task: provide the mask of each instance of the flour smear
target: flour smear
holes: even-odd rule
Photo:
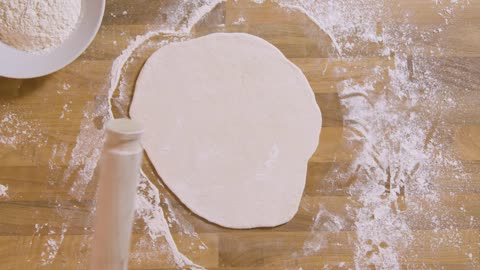
[[[349,261],[339,261],[330,265],[289,265],[290,269],[394,269],[442,269],[442,265],[424,264],[420,256],[410,251],[419,246],[435,252],[447,246],[469,261],[472,269],[480,268],[477,243],[470,243],[460,228],[476,228],[479,222],[464,206],[459,209],[450,206],[459,192],[469,189],[471,184],[462,162],[454,155],[450,141],[454,132],[450,115],[458,110],[457,104],[464,101],[455,100],[453,93],[475,85],[467,72],[452,72],[445,66],[453,64],[435,60],[450,53],[438,37],[447,30],[457,14],[469,8],[467,0],[446,1],[438,0],[425,3],[422,10],[435,20],[432,24],[415,25],[415,4],[370,0],[321,1],[299,0],[278,0],[273,3],[287,12],[302,12],[329,37],[334,48],[326,65],[318,68],[323,74],[327,71],[344,78],[336,87],[343,115],[343,135],[336,158],[342,159],[341,153],[348,153],[349,158],[331,167],[322,182],[338,187],[340,192],[349,197],[340,210],[327,204],[301,206],[309,209],[312,217],[311,231],[302,247],[292,255],[291,261],[301,263],[303,258],[308,262],[310,256],[321,256],[328,247],[353,247],[354,257]],[[50,165],[53,174],[59,174],[72,197],[80,201],[85,196],[99,158],[104,132],[103,123],[115,116],[125,116],[129,101],[128,87],[135,83],[126,75],[138,51],[156,49],[169,43],[189,39],[194,25],[224,1],[192,0],[167,5],[163,10],[159,10],[158,22],[130,42],[113,63],[105,90],[107,97],[99,96],[85,107],[81,130],[74,148],[68,151],[61,145],[55,146]],[[175,208],[172,197],[150,169],[145,169],[140,180],[137,199],[137,223],[145,235],[132,246],[131,262],[154,261],[160,254],[168,257],[169,264],[180,269],[202,269],[206,268],[183,254],[181,250],[193,253],[208,251],[208,247],[184,213]],[[35,129],[19,115],[4,108],[3,124],[9,128],[0,132],[0,143],[17,147],[30,140],[44,141],[43,137],[35,136]],[[64,240],[63,235],[72,228],[68,225],[57,230],[61,235],[41,240],[46,253],[41,257],[46,265],[54,261]],[[233,24],[239,26],[248,25],[248,16],[240,15]],[[255,0],[248,5],[273,4],[268,1]],[[66,159],[68,164],[64,171],[56,163]],[[328,68],[331,62],[341,63],[342,68]],[[59,210],[59,214],[68,219],[74,215]],[[85,249],[88,245],[88,239],[83,239],[80,246]],[[422,235],[422,230],[432,230],[434,235]],[[347,242],[331,242],[337,236]],[[361,73],[363,78],[351,75]]]
[[[0,198],[4,197],[8,197],[8,185],[1,185],[0,183]]]

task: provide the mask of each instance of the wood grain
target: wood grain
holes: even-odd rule
[[[92,209],[95,196],[96,178],[86,186],[81,200],[70,190],[75,179],[65,179],[65,172],[78,136],[87,121],[101,125],[102,115],[90,119],[84,114],[105,106],[111,65],[113,61],[136,36],[165,23],[171,7],[178,3],[173,0],[113,0],[108,2],[102,27],[91,47],[71,65],[49,76],[28,80],[15,80],[0,78],[0,118],[10,113],[21,123],[27,123],[28,127],[16,125],[17,129],[26,133],[6,132],[7,126],[2,126],[2,134],[10,134],[16,139],[10,144],[0,144],[0,184],[8,186],[7,197],[0,197],[0,269],[86,269],[90,249],[92,229]],[[175,212],[182,225],[172,223],[171,231],[180,251],[193,261],[210,269],[244,269],[248,270],[273,269],[354,269],[355,224],[345,207],[359,194],[348,194],[349,182],[337,183],[327,181],[332,168],[350,162],[354,155],[351,148],[345,148],[342,106],[338,94],[338,85],[346,80],[365,81],[374,66],[395,68],[393,60],[378,53],[378,45],[370,45],[343,58],[338,57],[329,37],[305,15],[296,11],[288,11],[269,1],[261,4],[240,0],[221,3],[192,29],[193,38],[214,32],[246,32],[262,37],[276,46],[304,72],[312,87],[323,114],[323,128],[319,147],[309,163],[306,188],[299,212],[289,224],[270,229],[258,229],[242,231],[224,229],[209,223],[191,213],[159,182],[154,183],[171,204],[161,203],[166,212]],[[450,219],[440,230],[427,218],[410,209],[405,212],[415,241],[402,251],[408,264],[404,269],[477,269],[470,257],[480,260],[480,248],[472,252],[471,247],[480,244],[480,86],[480,1],[472,0],[469,6],[460,12],[439,36],[426,42],[416,36],[419,46],[430,49],[441,43],[445,50],[442,55],[430,54],[422,56],[446,67],[442,72],[443,85],[464,86],[465,90],[448,93],[460,102],[455,108],[443,113],[445,124],[453,131],[449,141],[459,157],[470,183],[462,185],[452,174],[446,174],[435,181],[441,188],[441,204],[430,213],[451,212]],[[175,265],[162,237],[150,244],[142,220],[137,218],[132,241],[130,269],[175,269]],[[390,23],[403,22],[402,8],[411,10],[410,22],[421,30],[443,22],[443,18],[432,8],[432,1],[394,1],[390,3],[393,10]],[[132,57],[123,75],[127,97],[132,95],[135,79],[145,60],[158,46],[154,42],[141,47]],[[346,219],[344,226],[339,232],[324,226],[312,232],[312,221],[321,206]],[[324,247],[316,253],[304,254],[303,247],[313,239],[323,239]],[[449,224],[455,224],[455,241],[438,245],[439,239],[447,239],[452,232]],[[56,248],[49,241],[62,243],[54,257],[47,256]],[[412,195],[405,200],[421,203],[424,197]],[[472,79],[467,82],[455,80],[460,72]],[[186,227],[193,227],[198,236],[185,235]],[[147,173],[155,180],[155,175],[146,162]],[[153,40],[172,39],[168,36],[158,36]],[[196,248],[203,243],[208,249]],[[121,115],[121,110],[115,109],[116,116]],[[119,104],[124,110],[129,104]],[[237,23],[242,16],[246,22]]]

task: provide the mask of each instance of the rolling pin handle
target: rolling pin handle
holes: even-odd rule
[[[128,266],[128,259],[130,242],[133,223],[135,198],[143,151],[140,140],[144,128],[137,122],[127,119],[115,119],[108,123],[106,129],[106,138],[100,162],[99,185],[98,183],[96,217],[90,268],[94,270],[126,270]]]

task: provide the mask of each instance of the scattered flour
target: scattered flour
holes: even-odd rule
[[[160,204],[161,203],[160,194],[157,189],[146,176],[142,173],[136,200],[136,214],[145,222],[149,236],[154,240],[160,237],[164,237],[169,245],[171,254],[176,265],[182,268],[195,269],[205,269],[202,267],[195,264],[180,252],[170,232],[169,224],[165,218],[164,212]]]
[[[1,107],[2,111],[6,110],[4,114],[0,116],[0,143],[16,149],[20,147],[26,143],[36,143],[40,146],[46,144],[46,139],[38,133],[38,127],[34,124],[27,121],[23,118],[22,114],[17,113],[8,111],[9,107],[8,104]]]
[[[84,118],[81,122],[82,127],[78,136],[69,161],[62,178],[64,183],[70,185],[69,195],[80,201],[83,197],[86,191],[86,189],[92,178],[103,148],[104,132],[103,127],[97,127],[97,125],[103,125],[102,123],[98,124],[99,121],[104,121],[105,115],[108,113],[104,104],[105,101],[97,100],[96,101],[88,103],[84,113]],[[98,106],[95,104],[101,104]]]
[[[68,231],[65,225],[62,226],[58,232],[52,229],[50,224],[45,223],[43,224],[35,224],[32,238],[31,243],[32,248],[37,247],[41,247],[42,251],[40,254],[40,265],[45,266],[50,265],[54,262],[56,258],[60,248],[65,238],[65,233]]]
[[[72,103],[72,101],[67,102],[69,103],[64,104],[61,114],[59,118],[60,119],[64,119],[66,114],[70,113],[72,111],[69,107]],[[69,120],[68,116],[66,119],[67,120]]]
[[[4,197],[8,197],[7,190],[8,192],[8,185],[1,185],[0,183],[0,198]]]
[[[235,25],[240,25],[244,23],[246,22],[244,21],[246,21],[244,17],[240,17],[235,21],[232,23]]]
[[[336,40],[341,54],[355,57],[360,47],[372,43],[378,45],[377,54],[386,57],[393,63],[392,67],[372,68],[368,77],[362,81],[347,79],[337,86],[343,109],[345,147],[350,147],[355,157],[346,167],[334,168],[327,177],[327,181],[338,184],[344,182],[353,202],[346,206],[355,228],[356,237],[355,250],[355,269],[402,269],[402,265],[409,265],[406,251],[416,240],[411,228],[415,219],[428,218],[446,220],[435,225],[445,230],[453,212],[446,211],[439,217],[437,212],[431,210],[444,207],[440,195],[441,190],[435,181],[447,173],[456,173],[460,186],[468,182],[468,177],[461,174],[462,167],[452,154],[452,150],[442,137],[451,132],[442,120],[443,113],[454,107],[454,101],[438,91],[447,87],[439,81],[438,73],[432,71],[432,63],[423,57],[424,49],[412,41],[414,36],[420,32],[407,21],[398,26],[386,19],[391,13],[391,8],[383,1],[327,1],[322,2],[304,1],[280,1],[281,5],[303,11],[323,29],[327,29],[332,39]],[[322,240],[317,217],[312,228],[312,240],[306,242],[304,249],[307,255],[321,250],[325,244]],[[442,238],[450,246],[456,246],[461,240],[453,223],[448,238]],[[332,214],[327,216],[331,223],[337,224],[339,217]],[[427,202],[427,207],[416,201],[415,197]],[[379,31],[377,21],[386,22]],[[331,228],[326,231],[335,232],[338,228]],[[450,5],[450,13],[456,8]],[[422,35],[423,39],[427,39],[429,35]],[[377,85],[385,85],[382,89]],[[345,73],[345,69],[338,72]]]
[[[311,226],[312,234],[309,239],[305,241],[303,248],[304,254],[308,256],[314,254],[318,253],[322,250],[326,248],[328,244],[326,235],[329,233],[337,233],[341,232],[344,228],[346,223],[344,218],[338,216],[328,211],[325,207],[321,205],[313,221],[313,225]]]
[[[9,45],[21,50],[31,52],[45,51],[58,46],[67,39],[76,26],[80,16],[81,10],[81,0],[0,0],[0,40]]]

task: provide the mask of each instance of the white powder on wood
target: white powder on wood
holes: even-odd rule
[[[0,198],[4,197],[8,197],[7,190],[8,192],[8,185],[1,185],[0,183]]]
[[[35,52],[48,50],[57,47],[67,39],[75,28],[80,16],[81,10],[81,0],[0,0],[0,40],[8,45],[24,51]]]

